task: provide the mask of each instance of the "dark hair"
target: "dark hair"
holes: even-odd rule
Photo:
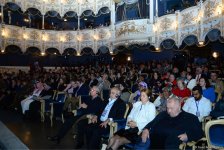
[[[209,78],[201,77],[199,81],[202,79],[204,79],[205,80],[206,88],[209,88],[210,87],[210,83],[208,79]]]
[[[196,86],[191,90],[194,91],[198,91],[202,96],[202,87],[197,85],[198,86]]]

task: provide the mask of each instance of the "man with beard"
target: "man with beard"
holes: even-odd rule
[[[194,115],[198,117],[199,121],[201,122],[203,118],[209,115],[211,111],[211,105],[212,107],[210,100],[206,99],[208,98],[203,97],[202,92],[202,88],[199,86],[195,86],[192,90],[193,97],[187,99],[183,107],[183,110]]]

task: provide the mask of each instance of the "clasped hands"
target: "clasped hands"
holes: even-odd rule
[[[137,127],[137,123],[135,121],[131,120],[127,122],[127,126],[131,127],[129,128],[133,128]]]
[[[98,126],[106,128],[108,123],[110,122],[110,121],[109,117],[106,121],[103,122]],[[95,115],[94,114],[91,120],[91,122],[94,123],[92,124],[97,123],[97,116]]]

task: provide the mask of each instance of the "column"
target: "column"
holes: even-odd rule
[[[3,8],[4,10],[4,5],[5,4],[1,3],[1,23],[4,23],[4,13]]]
[[[8,11],[9,23],[10,25],[11,23],[11,11]]]
[[[155,7],[156,11],[156,17],[158,17],[158,0],[154,0],[156,1],[156,9]]]
[[[80,16],[78,16],[78,30],[80,30]]]
[[[46,29],[44,27],[44,15],[42,15],[42,29]]]
[[[110,18],[112,29],[114,27],[115,23],[115,14],[116,16],[115,9],[115,2],[112,0],[111,3],[111,14]]]
[[[150,4],[149,8],[150,10],[149,11],[149,15],[150,23],[152,24],[154,21],[154,9],[156,9],[152,6],[154,6],[154,0],[150,0],[149,6]]]

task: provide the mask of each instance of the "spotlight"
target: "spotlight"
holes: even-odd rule
[[[84,18],[85,21],[87,21],[87,18]]]
[[[68,19],[64,18],[64,22],[67,22],[67,20]]]
[[[55,51],[54,55],[58,54],[56,53]]]
[[[127,58],[127,61],[131,61],[131,57],[129,55]]]
[[[110,54],[113,54],[113,51],[110,51]]]
[[[5,51],[6,50],[1,50],[1,53],[4,53]]]
[[[77,56],[80,56],[80,53],[77,53]]]

